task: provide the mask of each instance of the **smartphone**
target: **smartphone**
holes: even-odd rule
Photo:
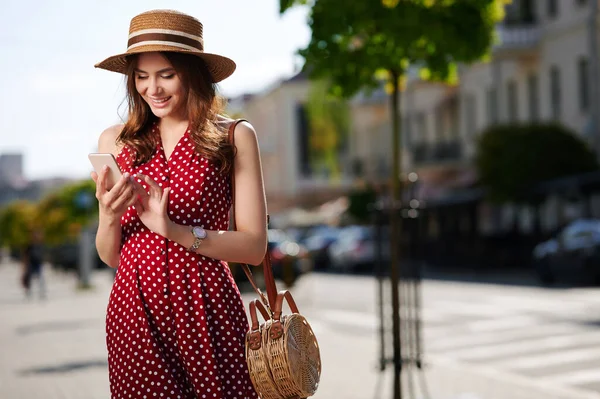
[[[114,156],[110,153],[90,153],[88,157],[93,166],[96,173],[100,174],[101,171],[104,165],[107,165],[109,168],[106,179],[106,186],[107,190],[110,190],[122,176],[122,173]]]

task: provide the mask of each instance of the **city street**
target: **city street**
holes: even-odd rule
[[[536,287],[428,280],[424,284],[425,343],[427,395],[417,386],[414,397],[408,394],[409,384],[405,377],[405,399],[600,399],[599,321],[596,310],[600,302],[595,289],[545,289]],[[110,286],[110,273],[95,273],[93,290],[77,291],[73,276],[48,272],[49,298],[44,302],[37,299],[25,300],[18,284],[18,271],[15,264],[3,264],[0,270],[0,398],[109,398],[104,340],[104,313]],[[391,376],[389,368],[385,373],[378,373],[378,324],[376,316],[376,282],[372,277],[322,274],[309,274],[301,278],[293,289],[298,306],[311,323],[320,343],[323,363],[322,380],[316,399],[386,399],[391,398]],[[246,292],[246,300],[253,297],[252,292]]]

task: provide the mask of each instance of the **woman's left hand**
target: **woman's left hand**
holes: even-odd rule
[[[169,225],[173,223],[168,216],[167,211],[169,188],[162,189],[153,179],[146,175],[138,174],[135,176],[148,184],[149,192],[145,192],[142,186],[138,184],[139,189],[141,189],[139,199],[134,205],[140,219],[148,229],[159,235],[166,237]]]

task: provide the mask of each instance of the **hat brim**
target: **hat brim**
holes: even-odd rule
[[[126,53],[112,56],[96,64],[94,67],[124,74],[127,74],[127,57],[131,55],[147,52],[174,52],[188,54],[202,58],[205,62],[214,82],[217,83],[232,75],[236,68],[235,62],[228,58],[220,55],[198,51],[187,50],[178,48],[167,48],[163,45],[148,45],[135,48]]]

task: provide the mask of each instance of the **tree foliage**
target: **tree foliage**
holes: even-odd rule
[[[382,76],[402,78],[409,65],[421,67],[428,78],[446,80],[456,75],[456,63],[477,61],[488,52],[494,37],[494,26],[503,16],[503,6],[506,0],[385,0],[371,1],[315,0],[311,3],[310,24],[312,34],[309,46],[299,51],[305,60],[305,67],[314,77],[326,77],[331,81],[333,93],[344,96],[351,96],[362,88],[377,87]],[[306,1],[280,0],[280,11],[284,12],[293,5],[308,3]]]
[[[81,228],[89,223],[96,218],[98,209],[95,194],[95,183],[91,180],[86,180],[80,182],[71,184],[64,187],[59,190],[48,195],[40,201],[37,207],[37,218],[42,226],[44,227],[45,237],[48,243],[57,244],[69,240],[74,239],[79,235]]]
[[[536,124],[532,125],[499,125],[491,127],[482,133],[477,143],[475,162],[481,185],[487,188],[490,199],[497,202],[510,201],[525,201],[529,199],[529,191],[536,183],[555,178],[597,170],[598,166],[594,153],[585,142],[565,127],[554,124]]]
[[[50,245],[59,244],[77,238],[82,227],[96,220],[98,210],[97,201],[95,197],[95,184],[90,179],[65,186],[56,191],[49,194],[36,203],[25,201],[16,201],[7,205],[0,210],[0,245],[16,249],[22,247],[27,241],[32,230],[37,229],[43,232],[45,242]]]
[[[339,154],[345,143],[349,128],[349,107],[346,101],[332,96],[327,91],[328,82],[321,80],[311,82],[307,105],[308,121],[310,129],[309,142],[310,144],[311,164],[314,170],[326,169],[329,175],[334,179],[338,178],[340,174],[340,165]]]
[[[18,200],[7,205],[0,210],[0,246],[6,246],[15,249],[19,249],[26,245],[28,241],[35,217],[35,204],[31,202]]]

